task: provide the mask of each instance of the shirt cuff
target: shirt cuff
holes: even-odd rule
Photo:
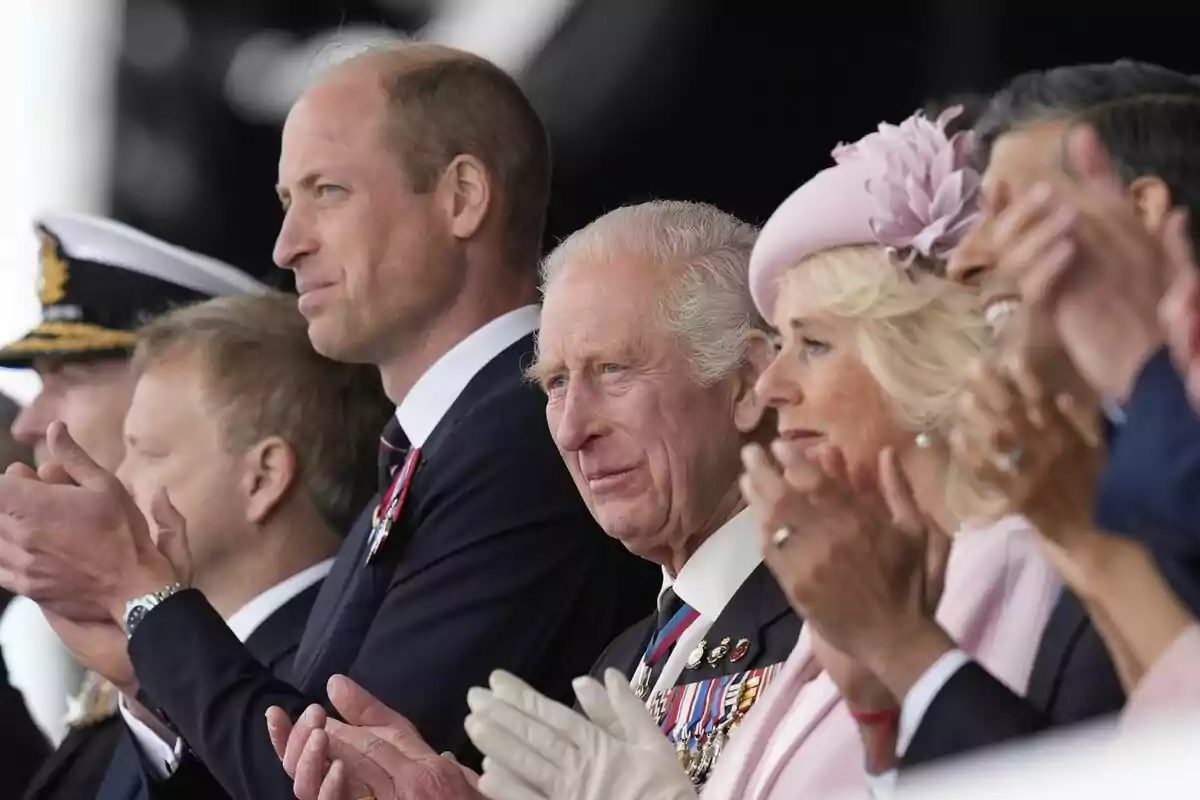
[[[128,708],[123,695],[118,702],[119,712],[131,732],[138,747],[158,779],[168,779],[177,769],[182,758],[183,740],[177,736],[173,743],[166,742],[144,722],[136,717]]]
[[[878,775],[867,775],[869,797],[873,800],[890,800],[894,794],[897,777],[897,771],[893,769]]]
[[[902,757],[907,749],[931,703],[954,674],[970,661],[970,657],[961,650],[955,649],[945,653],[925,672],[911,688],[902,703],[898,729],[896,751],[898,757]]]

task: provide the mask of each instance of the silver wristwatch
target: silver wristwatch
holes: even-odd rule
[[[166,599],[184,588],[181,583],[173,583],[156,592],[131,599],[125,604],[125,628],[127,637],[132,637],[135,629],[145,617],[148,612]]]

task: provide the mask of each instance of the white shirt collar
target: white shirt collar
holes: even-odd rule
[[[528,305],[506,313],[473,332],[435,362],[417,381],[398,406],[396,416],[411,445],[415,447],[422,447],[438,424],[474,376],[504,350],[538,328],[540,317],[540,306]]]
[[[260,625],[292,599],[325,577],[331,569],[334,559],[330,558],[309,567],[285,579],[252,599],[228,618],[227,625],[244,644]]]
[[[667,587],[673,588],[679,598],[708,619],[716,619],[741,586],[762,561],[762,548],[756,519],[749,509],[744,509],[710,536],[685,563],[674,580],[664,571],[664,592]]]

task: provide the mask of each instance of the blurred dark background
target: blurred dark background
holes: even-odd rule
[[[557,171],[550,235],[555,240],[617,204],[657,197],[706,200],[754,221],[762,221],[788,192],[826,163],[835,143],[858,138],[884,119],[896,121],[926,102],[964,91],[990,91],[1017,71],[1060,64],[1134,57],[1200,73],[1194,33],[1199,16],[1185,4],[1141,3],[1097,11],[1096,4],[986,0],[816,4],[751,0],[473,0],[493,10],[474,26],[485,41],[511,35],[517,6],[556,8],[559,15],[515,69],[552,131]],[[287,289],[288,274],[271,267],[270,252],[281,214],[273,191],[280,122],[300,79],[324,41],[392,30],[408,34],[452,29],[471,0],[127,0],[117,89],[118,113],[112,204],[113,215],[166,239],[226,259]]]

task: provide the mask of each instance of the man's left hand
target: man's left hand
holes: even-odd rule
[[[64,424],[55,421],[48,430],[47,439],[52,459],[72,483],[47,482],[16,473],[0,476],[0,585],[39,603],[44,609],[80,621],[112,620],[122,624],[127,600],[187,579],[154,544],[147,522],[130,495],[114,475],[98,466],[71,437]],[[169,525],[182,528],[182,520],[175,519]]]

